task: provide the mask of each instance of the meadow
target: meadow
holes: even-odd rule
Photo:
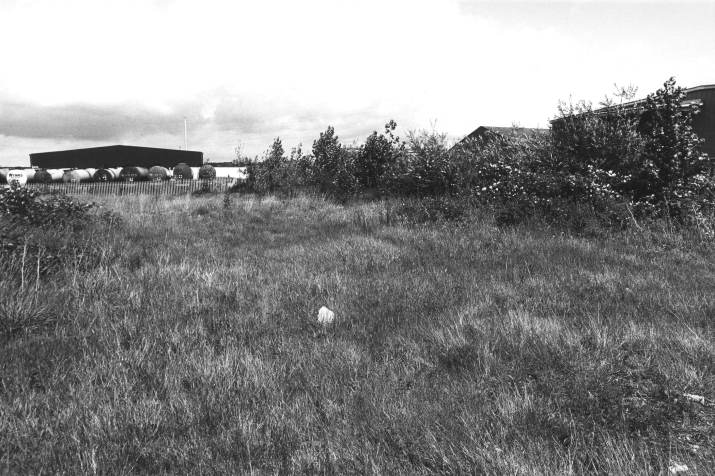
[[[91,213],[98,219],[75,230],[44,229],[46,246],[62,242],[62,267],[44,263],[42,246],[0,255],[0,473],[46,474],[211,473],[292,474],[666,474],[673,463],[688,465],[690,475],[715,473],[715,334],[715,258],[711,240],[677,231],[632,228],[589,237],[532,224],[497,226],[491,213],[477,208],[457,222],[413,223],[393,200],[338,204],[310,195],[288,198],[215,195],[199,197],[79,197],[100,204]],[[332,308],[337,320],[327,327],[316,323],[320,306]],[[704,396],[702,403],[684,395]]]

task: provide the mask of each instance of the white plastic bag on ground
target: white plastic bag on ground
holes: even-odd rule
[[[686,399],[704,405],[706,404],[704,396],[697,395],[693,394],[687,394],[687,393],[683,395]]]
[[[688,466],[684,464],[680,464],[676,462],[672,462],[669,466],[669,472],[672,474],[677,474],[681,473],[686,472],[689,470]]]
[[[318,322],[322,324],[331,324],[334,320],[334,312],[324,306],[319,309],[318,315]]]

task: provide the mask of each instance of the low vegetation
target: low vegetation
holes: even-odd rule
[[[714,467],[715,355],[713,336],[715,262],[709,237],[683,229],[646,227],[577,234],[550,224],[506,223],[489,207],[463,207],[461,197],[401,198],[340,204],[307,194],[289,198],[209,194],[199,197],[93,197],[94,207],[81,207],[64,228],[27,222],[24,239],[2,249],[0,262],[0,473],[312,473],[665,474],[672,463],[686,464],[693,474],[709,474]],[[324,327],[316,322],[321,305],[335,311],[335,323]],[[57,255],[61,266],[43,268],[46,255]],[[3,213],[3,221],[22,212]]]
[[[43,196],[16,186],[0,194],[0,473],[128,473],[631,474],[664,474],[686,466],[691,474],[711,474],[715,467],[715,323],[714,190],[709,161],[689,125],[696,111],[680,107],[683,92],[671,80],[639,106],[622,102],[595,113],[588,105],[563,106],[550,133],[491,137],[448,148],[443,134],[416,131],[400,139],[392,120],[358,147],[343,147],[332,126],[319,135],[308,155],[297,147],[288,156],[277,138],[261,162],[250,162],[248,180],[232,193],[217,194],[209,190],[181,197],[90,197]],[[321,325],[316,317],[323,305],[336,313],[334,323]]]
[[[551,128],[543,133],[497,134],[463,142],[449,148],[445,135],[434,131],[409,132],[405,140],[395,136],[396,122],[387,122],[383,133],[373,132],[360,147],[347,147],[341,144],[334,128],[328,127],[313,143],[311,153],[304,155],[299,148],[286,158],[279,138],[261,161],[249,165],[249,182],[242,187],[251,191],[289,196],[297,190],[313,190],[343,202],[355,197],[434,197],[452,202],[461,201],[463,208],[490,207],[512,224],[537,219],[577,229],[585,228],[584,215],[597,228],[621,228],[655,220],[666,220],[677,226],[706,226],[708,233],[714,233],[715,200],[714,159],[701,152],[701,139],[693,132],[692,119],[699,111],[695,104],[684,105],[685,92],[671,79],[641,102],[626,102],[634,96],[634,91],[621,91],[616,99],[606,99],[597,112],[587,103],[561,105]]]

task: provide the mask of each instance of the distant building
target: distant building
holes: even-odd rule
[[[538,134],[543,134],[548,133],[548,129],[516,127],[506,127],[480,126],[457,143],[455,146],[466,142],[470,140],[479,139],[486,142],[507,138],[515,138]]]
[[[711,84],[685,89],[685,98],[681,103],[682,108],[692,107],[696,105],[699,106],[699,112],[693,118],[692,126],[695,133],[704,141],[701,147],[702,151],[711,157],[715,157],[715,84]],[[641,126],[645,125],[648,120],[647,115],[643,113],[642,108],[645,103],[645,99],[641,99],[618,106],[631,110],[640,115],[640,120]],[[562,119],[558,118],[551,121],[552,127],[557,126]],[[593,111],[597,114],[608,110],[608,108],[601,108]]]
[[[715,84],[709,85],[702,85],[685,90],[686,96],[686,101],[699,103],[700,107],[699,113],[694,116],[692,126],[697,135],[704,140],[702,147],[702,151],[706,153],[711,157],[715,157]]]
[[[171,168],[182,162],[191,167],[200,167],[203,163],[203,152],[171,149],[118,145],[59,151],[36,153],[29,154],[31,166],[46,169],[77,168],[107,168],[135,166],[149,168],[155,166],[160,166]]]

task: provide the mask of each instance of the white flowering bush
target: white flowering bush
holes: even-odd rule
[[[687,221],[687,216],[697,209],[699,214],[713,211],[713,180],[707,173],[713,166],[713,161],[700,151],[701,140],[692,129],[692,120],[699,108],[695,105],[684,105],[685,93],[671,77],[661,89],[649,95],[644,102],[615,105],[611,101],[596,113],[584,104],[560,108],[560,116],[554,122],[551,132],[553,154],[558,165],[554,171],[564,170],[582,177],[593,184],[584,188],[577,187],[572,191],[574,197],[595,193],[605,187],[608,194],[630,202],[634,210],[644,217],[667,217]]]

